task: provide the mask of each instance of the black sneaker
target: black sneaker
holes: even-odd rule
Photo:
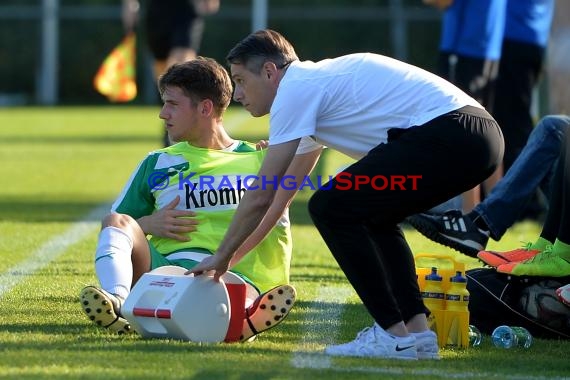
[[[489,233],[480,229],[474,224],[470,218],[463,214],[458,210],[451,210],[439,215],[432,215],[423,213],[410,216],[405,220],[409,223],[422,234],[426,237],[436,242],[454,249],[468,256],[475,258],[477,257],[477,253],[485,248],[489,238]]]

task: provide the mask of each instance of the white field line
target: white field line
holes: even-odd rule
[[[315,353],[311,346],[325,344],[325,345],[337,343],[338,332],[342,323],[341,316],[346,301],[354,292],[350,287],[320,287],[319,292],[315,300],[308,305],[309,310],[315,310],[303,323],[305,327],[300,335],[301,339],[293,353],[291,360],[291,365],[296,368],[323,369],[339,372],[345,372],[409,377],[414,376],[425,376],[458,379],[479,378],[483,379],[528,380],[569,380],[569,377],[555,377],[533,376],[518,374],[507,375],[488,372],[453,372],[449,370],[427,369],[416,369],[362,366],[356,367],[352,366],[338,367],[333,365],[332,358],[320,352]],[[323,324],[326,325],[326,331],[322,328]]]
[[[65,252],[67,248],[83,239],[89,234],[95,231],[99,228],[101,219],[110,209],[110,204],[106,204],[98,206],[94,209],[82,220],[72,224],[67,230],[49,240],[36,250],[32,254],[27,260],[20,263],[0,274],[0,297],[22,282],[26,280],[28,276],[43,268],[58,257]]]
[[[294,352],[291,362],[292,366],[296,368],[331,368],[331,358],[321,354],[312,354],[309,346],[316,343],[332,344],[336,342],[337,332],[341,330],[340,326],[343,307],[347,300],[354,292],[350,287],[320,287],[319,292],[316,299],[308,305],[308,310],[318,310],[319,312],[313,313],[309,313],[309,318],[304,321],[305,330],[300,333],[302,338]],[[327,327],[327,332],[322,331],[319,326],[324,323]]]

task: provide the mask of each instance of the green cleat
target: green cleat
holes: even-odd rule
[[[546,250],[540,253],[528,260],[521,262],[513,262],[501,265],[496,268],[498,272],[510,274],[518,276],[537,276],[558,277],[562,277],[570,275],[570,261],[559,256],[552,252],[552,248],[550,245]]]

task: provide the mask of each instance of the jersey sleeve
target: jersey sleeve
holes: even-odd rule
[[[324,147],[323,145],[315,141],[315,140],[308,136],[305,136],[301,138],[299,145],[296,152],[297,155],[311,152]]]
[[[159,173],[154,170],[159,154],[150,154],[140,163],[127,182],[121,193],[112,206],[111,211],[126,214],[136,219],[150,214],[154,211],[155,205],[155,199],[149,183],[156,181],[156,178]]]

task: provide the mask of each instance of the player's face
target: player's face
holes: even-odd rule
[[[189,97],[184,94],[183,90],[178,87],[168,86],[164,92],[163,97],[163,106],[160,112],[159,116],[164,122],[170,139],[175,142],[186,141],[191,142],[200,136],[194,136],[199,132],[198,123],[198,111],[196,106]]]
[[[230,69],[234,86],[234,100],[241,103],[250,114],[255,117],[259,117],[268,114],[275,96],[277,85],[275,81],[275,77],[264,69],[258,74],[250,72],[244,65],[238,64],[231,64]]]

